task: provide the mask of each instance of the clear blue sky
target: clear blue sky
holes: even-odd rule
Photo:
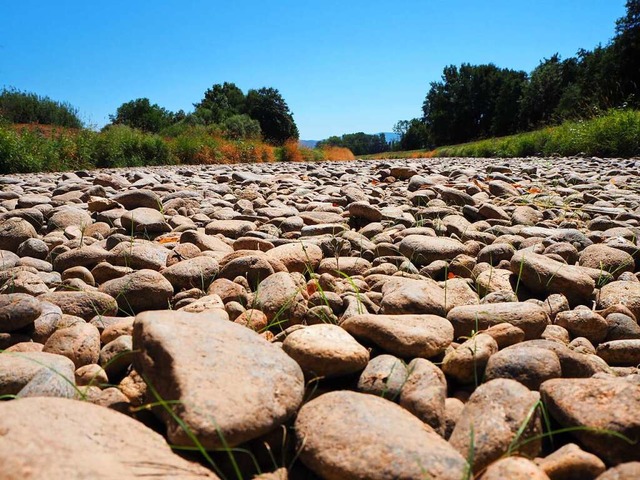
[[[541,59],[557,52],[565,57],[606,42],[613,36],[615,20],[624,14],[624,0],[399,0],[388,2],[373,0],[273,0],[269,1],[167,0],[90,1],[0,0],[0,86],[10,86],[67,101],[78,108],[85,123],[102,126],[121,103],[143,96],[171,110],[190,110],[211,84],[232,81],[244,90],[266,86],[278,88],[293,112],[303,139],[321,139],[333,134],[390,131],[397,120],[418,117],[430,82],[439,79],[444,66],[450,64],[492,62],[499,66],[531,71]]]

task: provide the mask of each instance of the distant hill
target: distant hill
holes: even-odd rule
[[[387,143],[394,141],[398,141],[400,137],[398,134],[391,132],[379,132],[384,134]],[[301,145],[308,148],[314,148],[319,141],[320,140],[300,140],[299,143]],[[377,135],[380,133],[376,134]]]
[[[318,140],[300,140],[299,143],[301,145],[308,148],[315,148],[315,147],[318,142]]]

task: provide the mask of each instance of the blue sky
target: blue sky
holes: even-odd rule
[[[212,84],[231,80],[244,90],[269,86],[278,88],[293,112],[303,139],[319,139],[339,133],[391,131],[396,120],[418,117],[430,82],[439,79],[444,66],[451,64],[492,62],[499,66],[531,71],[542,58],[557,52],[565,57],[606,42],[613,36],[615,20],[624,15],[624,0],[397,0],[393,2],[350,0],[335,1],[281,0],[262,1],[172,0],[86,1],[0,0],[0,86],[10,86],[67,101],[78,108],[85,123],[102,126],[121,103],[143,96],[171,110],[190,110]]]

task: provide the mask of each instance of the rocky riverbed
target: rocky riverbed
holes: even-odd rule
[[[619,480],[640,478],[640,180],[638,159],[555,158],[500,160],[445,159],[153,168],[0,177],[0,397],[0,477],[13,479],[112,478],[411,479],[484,479]]]

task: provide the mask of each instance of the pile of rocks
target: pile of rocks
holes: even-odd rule
[[[178,478],[469,479],[640,479],[640,246],[640,160],[565,158],[497,160],[441,159],[338,163],[172,167],[0,177],[0,398],[0,456],[3,478]],[[171,452],[170,446],[209,451],[208,460]]]

